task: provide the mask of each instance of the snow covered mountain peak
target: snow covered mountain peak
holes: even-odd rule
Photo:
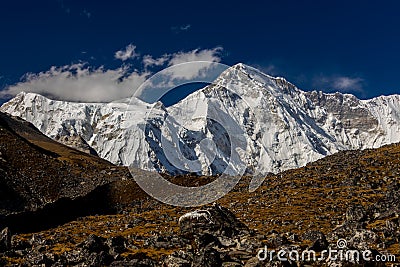
[[[227,69],[211,84],[193,93],[174,105],[166,107],[160,102],[149,104],[135,98],[108,103],[76,103],[52,100],[40,95],[29,93],[21,93],[2,106],[0,110],[30,121],[46,135],[63,140],[62,136],[79,136],[102,157],[116,164],[133,165],[143,169],[175,174],[190,172],[195,169],[197,173],[208,175],[222,173],[227,169],[236,170],[242,166],[250,173],[278,172],[284,170],[299,167],[340,150],[373,148],[400,141],[400,95],[378,97],[368,100],[361,100],[350,94],[333,93],[329,94],[315,91],[305,92],[283,78],[273,77],[245,64],[239,63]],[[234,145],[229,135],[235,133],[243,136],[237,139],[242,150],[241,155],[233,159],[231,152]],[[180,147],[177,152],[169,152],[167,148]]]
[[[282,77],[274,77],[264,73],[255,68],[242,63],[238,63],[225,71],[216,79],[215,83],[221,86],[232,90],[242,96],[251,95],[255,96],[260,93],[265,94],[271,94],[277,97],[282,97],[282,95],[300,94],[302,92],[294,85]]]

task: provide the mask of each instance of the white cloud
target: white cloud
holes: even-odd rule
[[[151,55],[147,55],[143,56],[142,62],[143,62],[145,68],[147,68],[153,66],[161,66],[165,64],[170,58],[170,55],[166,54],[162,56],[162,57],[154,59]]]
[[[121,67],[114,69],[107,69],[104,67],[95,68],[90,66],[86,63],[82,63],[62,66],[61,67],[53,66],[49,70],[37,73],[29,73],[25,74],[21,81],[0,91],[0,98],[6,98],[10,96],[14,96],[23,91],[37,93],[53,98],[61,100],[83,102],[106,102],[120,99],[132,96],[140,86],[149,78],[152,73],[147,69],[151,66],[165,67],[170,66],[162,74],[162,82],[165,86],[174,85],[178,82],[196,79],[202,80],[208,77],[214,77],[213,75],[220,71],[217,67],[209,62],[220,62],[222,47],[218,47],[211,49],[197,49],[186,52],[182,51],[175,53],[165,54],[158,58],[154,58],[150,55],[146,55],[141,58],[144,70],[133,70],[123,62]],[[116,51],[115,57],[124,61],[130,58],[139,57],[135,52],[136,46],[129,44],[124,51]],[[181,64],[195,61],[195,64]]]
[[[201,61],[220,62],[221,60],[220,54],[223,49],[221,48],[223,47],[216,47],[212,49],[202,49],[204,50],[197,49],[187,52],[180,52],[172,54],[171,58],[169,62],[169,65],[174,65],[187,62],[196,61]]]
[[[188,62],[174,65],[164,69],[150,77],[136,92],[136,96],[146,102],[153,103],[161,99],[166,93],[179,87],[180,86],[195,83],[202,83],[209,84],[213,82],[221,73],[230,67],[227,65],[215,62],[199,61],[195,61],[193,62]]]
[[[332,89],[337,90],[341,92],[363,92],[363,88],[365,80],[362,78],[358,77],[336,76],[325,76],[321,75],[319,76],[314,78],[313,83],[314,86],[327,89]]]
[[[124,49],[120,50],[116,52],[115,53],[114,57],[123,61],[125,61],[129,59],[133,59],[139,57],[139,54],[135,52],[136,46],[132,44],[130,44]]]
[[[185,31],[189,30],[191,27],[191,25],[189,24],[185,25],[182,25],[180,28],[180,30]]]
[[[60,67],[51,67],[50,70],[36,74],[30,73],[26,74],[21,82],[14,85],[10,86],[4,90],[0,91],[0,96],[15,95],[22,91],[31,92],[49,96],[57,99],[73,101],[94,102],[106,102],[132,96],[135,91],[148,77],[149,73],[129,72],[128,68],[124,66],[113,70],[106,70],[102,67],[96,69],[92,69],[84,64],[80,64],[68,65]]]
[[[210,62],[221,62],[221,55],[222,47],[216,47],[212,49],[202,49],[204,50],[197,49],[187,52],[183,52],[183,51],[172,54],[168,62],[168,66],[181,65],[176,68],[170,68],[166,73],[170,74],[172,79],[193,79],[204,76],[208,68],[215,65],[207,63]],[[188,62],[200,62],[197,64],[182,64]]]
[[[181,32],[188,31],[191,27],[191,25],[189,24],[184,24],[186,25],[176,26],[171,27],[171,30],[175,33],[177,34]]]
[[[146,68],[153,66],[169,66],[180,65],[179,67],[171,68],[166,70],[164,74],[168,73],[171,76],[167,79],[192,79],[204,75],[205,69],[211,66],[208,62],[221,62],[221,53],[223,49],[222,47],[216,47],[211,49],[196,49],[189,51],[182,51],[170,54],[165,54],[160,57],[155,59],[149,55],[145,55],[142,60],[143,64]],[[182,64],[188,62],[199,62],[196,64]]]
[[[335,89],[342,90],[357,91],[361,91],[362,89],[362,84],[364,80],[361,78],[355,77],[357,78],[343,77],[336,77],[333,82],[333,86]]]
[[[171,54],[164,55],[160,58],[154,60],[153,57],[151,62],[158,62],[156,63],[169,66],[157,73],[144,83],[137,92],[137,97],[149,103],[159,100],[164,94],[182,85],[187,84],[200,82],[205,83],[211,83],[225,70],[230,67],[221,63],[220,65],[222,47],[217,47],[212,49],[197,49],[186,52],[183,51]],[[143,63],[146,64],[147,61]]]
[[[187,52],[183,51],[178,52],[170,54],[165,54],[158,58],[154,59],[151,55],[144,55],[142,61],[145,67],[154,66],[161,66],[167,63],[168,66],[177,65],[183,63],[197,61],[220,62],[221,58],[220,54],[224,48],[221,47],[216,47],[212,49],[195,49]]]

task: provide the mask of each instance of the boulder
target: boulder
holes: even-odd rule
[[[197,210],[185,214],[179,218],[179,223],[182,235],[201,235],[206,233],[210,234],[214,236],[220,236],[231,237],[239,235],[244,235],[249,233],[248,227],[238,220],[232,212],[225,208],[215,203],[213,206],[203,210]]]

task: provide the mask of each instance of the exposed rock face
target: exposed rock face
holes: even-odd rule
[[[67,135],[61,136],[59,135],[55,137],[55,140],[63,144],[76,149],[83,152],[96,156],[98,156],[97,152],[91,147],[90,147],[84,139],[80,136],[76,134],[72,134],[74,135],[66,136]]]
[[[221,74],[213,84],[193,93],[175,105],[166,108],[160,103],[149,104],[134,98],[112,103],[75,103],[51,100],[39,95],[22,93],[3,105],[0,110],[28,120],[49,137],[79,135],[103,158],[119,165],[132,165],[142,169],[175,174],[191,172],[180,165],[171,163],[171,156],[164,149],[166,143],[162,143],[169,130],[177,134],[176,138],[185,157],[192,160],[197,159],[200,166],[195,172],[205,175],[221,174],[229,167],[244,166],[248,173],[277,173],[284,170],[300,167],[341,150],[375,148],[400,141],[400,95],[378,97],[368,100],[361,100],[352,95],[339,93],[329,94],[315,91],[311,92],[304,92],[283,78],[272,77],[244,64],[237,64]],[[229,128],[241,129],[245,153],[233,162],[230,151]],[[201,147],[201,141],[206,138],[213,141],[216,145],[218,152],[212,163],[207,156],[207,147]],[[164,123],[166,118],[170,118],[169,123]],[[220,125],[226,121],[228,125]]]

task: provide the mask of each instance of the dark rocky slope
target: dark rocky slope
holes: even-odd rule
[[[26,121],[0,113],[0,225],[7,226],[17,231],[36,230],[45,228],[55,223],[65,222],[80,216],[113,210],[110,191],[114,183],[126,183],[130,178],[130,174],[126,168],[117,167],[104,160],[65,146],[41,134],[36,128]]]

